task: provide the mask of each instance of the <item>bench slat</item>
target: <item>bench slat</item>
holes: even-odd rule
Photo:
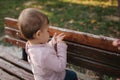
[[[1,55],[0,53],[0,58],[10,63],[23,69],[27,71],[28,72],[32,73],[31,68],[31,67],[28,62],[25,61],[20,59],[21,58],[19,58],[8,53],[2,53]],[[8,58],[8,56],[9,56],[9,57]]]
[[[28,72],[27,72],[23,69],[16,66],[10,63],[9,63],[6,61],[0,58],[0,68],[6,71],[12,75],[16,76],[23,80],[33,80],[34,79],[32,74]]]
[[[112,67],[108,65],[102,64],[98,62],[93,61],[85,59],[85,58],[75,56],[75,54],[73,53],[68,53],[68,62],[78,66],[86,67],[85,68],[93,70],[97,72],[98,72],[109,75],[114,76],[118,76],[119,78],[120,74],[120,69]]]
[[[78,43],[91,46],[99,48],[104,49],[111,51],[119,52],[120,53],[116,47],[112,46],[113,39],[114,41],[115,39],[114,38],[99,36],[95,35],[82,32],[75,31],[66,29],[59,28],[51,26],[49,30],[51,37],[55,32],[60,33],[65,33],[66,36],[65,40],[70,41],[77,43]],[[18,29],[17,24],[17,19],[9,18],[5,18],[5,24],[7,27],[11,27],[17,29]]]
[[[81,32],[70,30],[59,28],[54,27],[50,27],[50,31],[49,31],[52,36],[55,32],[60,33],[64,33],[66,35],[65,40],[68,41],[76,43],[85,45],[98,48],[104,49],[110,51],[111,51],[120,52],[120,51],[118,51],[118,49],[116,47],[112,46],[112,43],[114,39],[112,38],[101,36],[99,36],[95,35],[82,32]]]
[[[10,35],[8,36],[14,37],[20,39],[21,37],[19,30],[8,27],[5,27],[5,31],[4,29],[5,34]]]
[[[4,40],[9,43],[19,46],[23,48],[25,48],[25,44],[26,42],[22,40],[14,38],[7,36],[5,36]]]
[[[1,69],[0,70],[0,80],[20,80],[20,79],[14,76],[9,74]]]
[[[81,56],[90,60],[101,62],[101,63],[110,65],[116,67],[120,68],[120,54],[118,53],[114,53],[107,51],[99,49],[94,48],[87,46],[73,43],[69,42],[67,42],[68,44],[68,51],[73,53],[79,56]]]
[[[17,24],[17,19],[15,19],[6,17],[5,16],[4,21],[5,26],[12,27],[10,28],[18,29]]]

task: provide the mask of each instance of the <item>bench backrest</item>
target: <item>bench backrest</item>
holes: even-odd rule
[[[54,27],[50,26],[50,27],[49,31],[51,36],[56,32],[58,33],[62,33],[62,32],[66,34],[65,40],[68,45],[68,55],[67,53],[68,59],[68,63],[70,63],[79,66],[87,68],[101,73],[109,75],[114,76],[120,77],[120,51],[116,49],[118,48],[117,47],[113,47],[112,44],[113,40],[116,40],[113,38],[103,36],[99,36],[87,33],[81,32],[65,29]],[[25,43],[26,41],[20,34],[17,25],[17,19],[10,18],[6,18],[4,19],[5,29],[5,41],[9,42],[9,43],[17,45],[22,47],[23,48],[25,47]]]

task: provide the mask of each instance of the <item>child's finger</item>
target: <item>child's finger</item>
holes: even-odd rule
[[[61,33],[57,36],[61,36],[65,34],[64,33]]]
[[[120,50],[120,47],[118,47],[118,50]]]
[[[114,41],[113,42],[113,46],[119,46],[120,42],[120,40],[118,39]]]
[[[61,38],[64,39],[64,37],[67,35],[62,35]]]
[[[62,39],[66,36],[64,34],[62,35],[57,36],[57,39]]]
[[[118,45],[120,48],[120,38],[118,41]]]
[[[64,36],[64,33],[60,33],[62,34],[57,35],[57,37],[60,37]]]
[[[56,37],[57,35],[57,33],[54,33],[53,37]]]
[[[59,42],[63,40],[65,36],[65,35],[62,36],[57,38],[57,42]]]

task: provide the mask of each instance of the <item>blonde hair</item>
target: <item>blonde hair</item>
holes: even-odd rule
[[[40,12],[38,12],[40,11],[34,8],[26,8],[28,9],[24,9],[21,13],[18,19],[18,24],[20,31],[25,38],[29,40],[30,39],[34,39],[33,35],[40,29],[41,29],[42,26],[43,28],[45,23],[49,24],[49,22],[48,17],[44,14]]]

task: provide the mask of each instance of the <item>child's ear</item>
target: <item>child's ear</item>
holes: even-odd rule
[[[38,30],[35,34],[35,38],[39,38],[41,34],[41,30]]]

